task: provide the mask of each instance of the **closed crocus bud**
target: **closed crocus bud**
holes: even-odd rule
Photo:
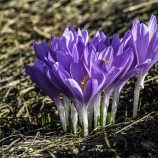
[[[144,80],[150,69],[158,60],[158,36],[157,21],[156,16],[154,16],[152,15],[149,21],[148,25],[141,23],[137,20],[134,23],[131,31],[132,35],[133,48],[134,48],[136,54],[137,60],[137,64],[143,64],[146,60],[150,61],[138,74],[137,81],[135,87],[134,93],[133,112],[133,117],[136,117],[137,115],[139,99],[139,94],[141,89],[144,88]]]

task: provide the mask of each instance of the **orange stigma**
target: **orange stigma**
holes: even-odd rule
[[[83,90],[88,80],[89,76],[87,73],[84,77],[85,78],[81,81],[82,89]]]
[[[105,58],[101,59],[107,64],[111,61],[109,60],[108,60]]]

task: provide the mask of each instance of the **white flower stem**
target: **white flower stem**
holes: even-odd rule
[[[137,116],[138,108],[140,94],[140,90],[144,88],[144,80],[146,75],[143,76],[139,75],[138,74],[138,78],[137,81],[135,85],[134,95],[133,108],[133,118],[135,118]]]
[[[98,119],[100,116],[100,104],[101,94],[100,93],[95,96],[97,97],[95,97],[93,102],[94,106],[94,128],[97,128],[98,124]]]
[[[119,89],[115,89],[113,96],[112,105],[111,113],[110,118],[110,123],[114,123],[115,122],[116,114],[118,106],[119,100],[119,96],[120,92]]]
[[[139,99],[140,93],[141,88],[140,85],[136,84],[135,86],[134,95],[133,108],[133,118],[135,118],[137,116],[138,108]]]
[[[93,130],[92,129],[92,125],[93,119],[94,108],[93,107],[94,105],[93,100],[88,107],[88,121],[89,131]]]
[[[75,104],[72,104],[71,111],[71,120],[69,121],[72,121],[73,131],[75,135],[77,132],[77,128],[78,118],[78,114],[76,109],[74,105]]]
[[[111,93],[110,91],[105,91],[103,97],[101,108],[100,115],[101,113],[100,120],[100,124],[101,126],[105,126],[106,124],[107,115],[109,104],[110,97]]]
[[[76,101],[74,104],[78,113],[79,118],[79,122],[80,122],[83,134],[83,136],[87,136],[88,134],[88,105],[85,107],[86,106]]]
[[[65,133],[67,129],[66,119],[65,116],[65,112],[64,107],[61,100],[60,99],[60,98],[56,100],[54,100],[54,104],[55,103],[58,110],[59,115],[63,130],[64,130]]]
[[[87,136],[88,134],[88,113],[87,108],[81,107],[79,110],[79,116],[81,121],[83,133],[83,136]]]
[[[63,99],[63,102],[65,114],[65,119],[67,126],[67,130],[66,128],[67,132],[69,129],[68,129],[70,125],[69,119],[70,113],[70,102],[71,102],[69,98],[64,95],[62,95]]]

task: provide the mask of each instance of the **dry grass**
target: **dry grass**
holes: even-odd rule
[[[157,154],[157,142],[158,144],[157,136],[158,128],[157,130],[158,120],[158,113],[152,112],[137,120],[137,121],[133,120],[127,121],[123,123],[114,124],[106,127],[99,133],[92,133],[87,137],[83,138],[79,136],[70,135],[70,134],[57,133],[57,131],[43,133],[42,134],[38,128],[36,134],[32,135],[24,135],[19,132],[19,134],[13,134],[7,137],[4,137],[1,141],[2,145],[2,153],[3,157],[12,157],[13,154],[15,158],[16,157],[23,157],[21,158],[28,157],[56,157],[56,155],[59,157],[63,155],[66,157],[89,157],[90,155],[95,157],[99,157],[102,155],[109,157],[119,157],[119,155],[124,157],[127,153],[125,152],[132,152],[135,145],[141,148],[137,149],[133,154],[137,155],[137,152],[141,152],[139,154],[140,156],[143,148],[145,156],[148,152],[148,151],[152,150],[152,153]],[[141,139],[141,144],[135,144],[133,142],[136,141],[139,143],[138,139]]]

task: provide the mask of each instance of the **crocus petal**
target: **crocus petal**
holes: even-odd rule
[[[39,72],[43,72],[43,66],[46,64],[44,63],[43,62],[39,60],[35,60],[34,62],[34,66],[39,70],[41,71]]]
[[[156,16],[152,15],[149,21],[148,26],[149,31],[150,35],[151,38],[157,30],[157,21]]]
[[[84,54],[84,58],[85,62],[89,68],[90,70],[92,66],[93,65],[97,58],[95,53],[93,49],[93,46],[89,43],[88,43],[85,48]]]
[[[134,41],[138,40],[137,39],[137,33],[140,26],[140,22],[137,20],[136,19],[133,23],[132,30],[131,31],[133,38]]]
[[[117,78],[121,71],[121,67],[120,69],[118,68],[113,66],[109,71],[106,75],[105,73],[105,77],[106,79],[104,84],[104,88],[106,88]]]
[[[77,63],[73,62],[72,64],[71,62],[70,71],[71,75],[74,80],[76,80],[79,85],[81,85],[81,82],[84,78],[84,73],[83,69],[79,63]]]
[[[45,58],[47,57],[48,53],[51,49],[49,45],[45,42],[41,42],[39,45],[36,41],[33,41],[33,44],[34,50],[36,54],[36,56],[39,60],[44,61]]]
[[[88,32],[87,30],[82,30],[82,36],[84,40],[84,43],[88,43],[89,39]]]
[[[123,49],[123,51],[130,49],[128,48],[132,48],[133,50],[133,57],[132,61],[133,59],[131,66],[131,68],[135,67],[135,66],[138,62],[138,57],[136,48],[133,38],[132,33],[129,29],[125,34],[122,40],[121,44],[119,48],[119,50],[121,46],[122,48],[121,49],[121,53]],[[119,54],[121,54],[120,52]]]
[[[128,67],[125,68],[129,68],[131,64],[133,57],[133,52],[131,48],[129,48],[125,51],[123,51],[125,52],[117,56],[115,56],[115,57],[112,64],[113,65],[118,68],[121,68],[121,66],[123,71],[123,67],[124,69],[126,65],[127,66],[128,61],[129,63]]]
[[[84,50],[85,52],[85,44],[83,44],[82,39],[79,37],[77,37],[77,45],[76,43],[78,54],[79,59],[80,61],[83,55]]]
[[[62,89],[63,91],[62,82],[61,84],[60,80],[57,79],[55,75],[54,75],[52,70],[50,70],[47,66],[43,66],[43,74],[50,80],[53,85],[54,86],[61,91]]]
[[[78,100],[78,102],[79,100],[82,105],[83,103],[83,94],[81,88],[77,82],[73,79],[71,78],[67,78],[69,79],[65,79],[66,84],[72,93]]]
[[[151,63],[151,60],[149,59],[147,59],[144,63],[140,65],[135,67],[135,68],[128,72],[119,80],[115,86],[115,87],[119,87],[119,89],[122,89],[125,84],[126,84],[129,79],[139,72],[145,67]]]
[[[92,79],[96,79],[98,82],[98,89],[97,87],[96,92],[97,94],[99,90],[103,87],[105,80],[105,75],[102,73],[95,73],[94,75],[93,73]]]
[[[43,90],[52,100],[56,100],[60,95],[59,91],[52,85],[48,78],[44,76],[42,72],[36,67],[33,66],[31,67],[27,65],[24,65],[25,68],[27,72],[30,76],[33,81],[35,82],[37,86]]]
[[[99,53],[98,59],[104,59],[104,58],[108,60],[111,60],[112,61],[114,55],[114,51],[112,46],[108,46],[110,47],[106,47],[103,51]]]
[[[51,42],[52,50],[57,51],[55,50],[59,50],[58,39],[54,36],[51,37]]]
[[[48,54],[48,61],[52,63],[50,64],[54,64],[57,60],[56,55],[57,53],[54,51],[49,51]]]
[[[92,40],[92,44],[95,45],[99,42],[99,37],[100,33],[101,32],[97,31],[94,36]]]
[[[111,66],[113,60],[114,52],[113,48],[110,46],[108,48],[107,46],[104,50],[104,51],[101,52],[98,58],[99,59],[103,60],[105,63],[106,69],[108,70]]]
[[[91,79],[87,81],[89,82],[86,83],[85,89],[84,87],[84,92],[83,93],[85,106],[88,106],[90,101],[96,94],[98,86],[98,81],[95,79]]]
[[[108,37],[102,32],[100,32],[98,31],[94,36],[92,40],[92,43],[95,47],[98,52],[103,51],[101,50],[105,49],[105,47],[110,46],[110,42]]]
[[[114,34],[112,40],[111,46],[113,47],[114,51],[114,52],[118,52],[117,51],[120,45],[120,39],[118,34]]]
[[[73,61],[77,63],[78,63],[79,59],[79,55],[78,50],[76,44],[74,44],[72,50]]]
[[[107,44],[106,45],[107,41],[100,41],[97,46],[96,48],[97,52],[101,52],[102,51],[111,44]]]
[[[121,42],[122,45],[123,43],[123,50],[125,50],[131,47],[132,49],[133,47],[134,52],[136,50],[135,47],[135,43],[134,43],[131,30],[128,30],[125,34]]]
[[[150,42],[147,52],[147,57],[152,59],[152,64],[151,62],[152,65],[151,66],[156,63],[154,62],[157,62],[158,58],[158,32],[156,32],[153,36]]]
[[[55,84],[59,87],[64,91],[65,89],[65,85],[64,81],[65,83],[65,78],[69,78],[71,76],[68,74],[69,73],[65,71],[63,66],[59,63],[58,62],[56,63],[52,66],[52,70],[48,70],[50,76],[53,83],[54,84]]]
[[[70,70],[70,65],[73,61],[72,56],[69,54],[65,54],[61,52],[58,52],[56,55],[57,60],[59,63],[63,63],[62,64],[69,73]]]
[[[70,99],[71,99],[74,104],[75,104],[75,99],[73,94],[69,88],[67,86],[67,81],[66,83],[67,78],[70,78],[70,74],[64,69],[63,70],[63,66],[61,64],[57,63],[52,67],[52,70],[47,69],[44,67],[45,74],[49,77],[47,78],[50,78],[51,81],[54,86],[58,89],[66,96]]]
[[[52,71],[56,79],[63,85],[65,82],[65,78],[69,78],[70,76],[70,75],[62,65],[63,64],[61,64],[57,62],[53,65],[52,70]]]
[[[77,32],[71,27],[67,27],[64,32],[63,35],[67,40],[73,42],[71,41],[75,40],[76,36],[77,36]]]
[[[101,71],[105,73],[108,73],[107,65],[105,61],[101,60],[97,60],[99,61],[96,61],[94,65],[93,64],[94,69],[97,69],[97,67],[100,68]],[[95,66],[96,67],[94,67],[94,66]]]
[[[147,55],[146,56],[150,59],[151,59],[150,65],[149,63],[146,67],[143,68],[140,74],[146,75],[150,69],[158,60],[158,33],[156,32],[152,38],[149,45],[147,52]]]
[[[149,32],[147,26],[145,24],[142,24],[138,25],[139,26],[133,28],[132,31],[133,38],[135,43],[136,53],[137,51],[136,55],[137,53],[138,64],[139,64],[143,63],[146,57],[146,54],[149,42]]]
[[[121,43],[119,47],[118,48],[117,52],[114,52],[114,56],[116,56],[121,55],[124,51],[124,43]]]

